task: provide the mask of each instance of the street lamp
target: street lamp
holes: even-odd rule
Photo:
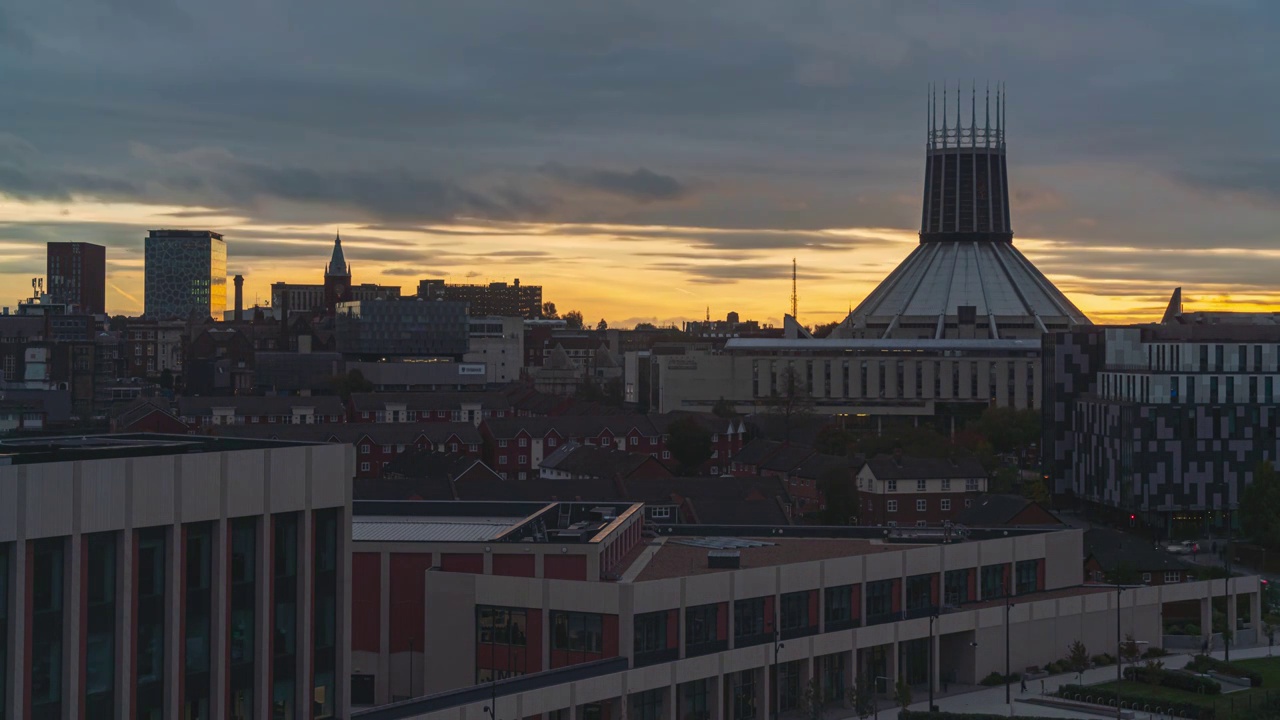
[[[1123,587],[1118,581],[1116,584],[1116,628],[1117,648],[1116,661],[1117,665],[1116,708],[1116,716],[1118,720],[1123,718],[1121,697],[1122,687],[1122,673],[1123,657],[1121,639],[1121,594],[1123,591]]]
[[[872,697],[874,706],[874,713],[876,720],[878,720],[878,714],[879,700],[876,696],[875,688],[873,687]],[[889,677],[877,676],[872,680],[878,686],[878,682],[882,680],[885,681],[886,693],[888,692],[888,685]]]
[[[929,650],[928,657],[929,661],[928,676],[929,712],[934,712],[934,668],[935,664],[934,643],[934,623],[938,615],[935,607],[929,616]]]
[[[1006,652],[1005,682],[1006,686],[1006,702],[1011,718],[1013,713],[1011,695],[1011,669],[1010,664],[1011,660],[1010,631],[1010,610],[1015,604],[1006,600],[1005,626]]]
[[[779,663],[779,651],[786,646],[780,640],[780,633],[775,630],[774,635],[774,670],[775,676],[773,706],[773,720],[778,720],[780,713],[780,692],[782,680]]]

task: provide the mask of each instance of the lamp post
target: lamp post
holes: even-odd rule
[[[872,696],[874,707],[874,713],[876,720],[878,720],[878,710],[879,702],[875,692],[876,688],[873,688]],[[889,678],[884,676],[876,676],[872,681],[878,685],[878,681],[883,680],[886,684],[886,693],[887,691]]]
[[[1006,703],[1008,706],[1010,716],[1012,716],[1011,683],[1011,679],[1010,656],[1011,652],[1010,637],[1010,610],[1015,604],[1006,600],[1005,626],[1006,654],[1005,680],[1006,688]]]
[[[935,663],[934,646],[934,623],[938,616],[935,608],[929,617],[929,651],[928,656],[929,660],[928,675],[928,704],[929,712],[934,712],[934,667]]]
[[[1121,624],[1121,594],[1123,590],[1123,586],[1117,581],[1116,588],[1116,636],[1117,642],[1116,646],[1117,650],[1116,658],[1117,670],[1117,681],[1116,716],[1118,720],[1123,718],[1121,698],[1122,686],[1122,668],[1123,662]]]

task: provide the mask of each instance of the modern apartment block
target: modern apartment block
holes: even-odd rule
[[[145,316],[154,319],[186,319],[194,314],[221,319],[226,308],[226,276],[227,248],[221,234],[209,231],[177,230],[151,230],[145,242]]]
[[[902,678],[922,697],[930,680],[972,685],[991,672],[1022,671],[1063,657],[1077,638],[1093,652],[1115,651],[1117,629],[1158,647],[1165,610],[1198,613],[1206,624],[1213,593],[1229,595],[1227,622],[1238,628],[1237,639],[1255,637],[1262,609],[1257,577],[1128,588],[1084,583],[1082,531],[1021,528],[972,529],[964,536],[914,528],[663,526],[656,537],[635,526],[640,508],[615,507],[587,510],[591,503],[553,503],[507,522],[481,502],[451,520],[431,510],[412,516],[404,503],[384,519],[358,513],[353,571],[371,595],[356,615],[367,626],[354,630],[353,689],[359,683],[380,702],[389,695],[380,677],[391,677],[392,694],[416,697],[391,707],[356,711],[352,717],[445,720],[485,717],[566,720],[666,719],[755,720],[798,709],[812,680],[823,703],[846,703],[854,686],[881,697]],[[404,655],[409,641],[426,652]]]
[[[1259,463],[1280,459],[1280,409],[1280,315],[1244,313],[1182,313],[1179,292],[1161,324],[1076,331],[1046,337],[1046,366],[1054,375],[1046,376],[1045,469],[1054,491],[1120,515],[1128,513],[1167,536],[1185,534],[1196,536],[1211,527],[1220,527],[1229,513],[1237,509]]]
[[[431,357],[449,357],[460,359],[468,351],[469,329],[466,303],[450,301],[427,301],[419,299],[380,299],[337,303],[335,331],[337,350],[345,354],[368,359],[377,359],[388,356]]]
[[[348,716],[350,482],[353,456],[349,446],[139,434],[0,441],[0,717],[40,720],[60,718],[323,718]]]
[[[105,256],[106,250],[104,246],[83,242],[48,242],[47,249],[46,285],[53,302],[73,307],[81,314],[105,314],[105,277],[106,273]]]

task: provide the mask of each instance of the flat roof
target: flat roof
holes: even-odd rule
[[[877,539],[829,538],[762,537],[743,539],[760,541],[769,545],[739,548],[742,569],[783,565],[843,557],[902,551],[909,548],[923,546],[900,543],[886,543]],[[708,553],[716,551],[706,547],[681,544],[679,537],[672,537],[663,542],[634,580],[639,582],[734,571],[734,568],[714,568],[708,566]],[[636,562],[644,562],[643,554]]]
[[[732,338],[725,343],[725,350],[813,350],[817,351],[860,350],[914,351],[943,350],[1015,350],[1040,351],[1041,343],[1040,339],[880,339],[853,339],[831,338],[800,339],[760,338]]]
[[[370,542],[475,542],[491,540],[499,537],[511,529],[513,521],[510,517],[461,517],[438,518],[403,517],[381,517],[373,518],[365,516],[352,519],[352,540]]]
[[[0,440],[0,465],[14,465],[85,460],[155,456],[321,445],[325,443],[186,435],[136,433],[132,434],[67,435]]]

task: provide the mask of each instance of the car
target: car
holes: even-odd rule
[[[1183,541],[1183,542],[1167,546],[1166,551],[1172,554],[1189,554],[1198,553],[1199,549],[1198,543],[1194,541]]]

